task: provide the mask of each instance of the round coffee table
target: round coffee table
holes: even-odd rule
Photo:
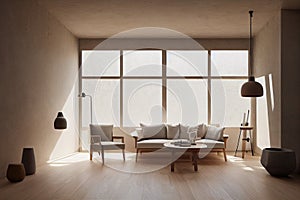
[[[198,154],[201,148],[207,148],[207,146],[206,144],[202,144],[198,143],[194,145],[187,146],[183,146],[175,145],[174,142],[169,142],[164,144],[164,146],[168,148],[172,151],[172,159],[171,168],[171,172],[174,172],[175,161],[176,162],[178,158],[174,158],[176,157],[174,156],[176,151],[187,152],[191,152],[192,154],[192,162],[194,167],[194,171],[198,171],[198,161],[197,163],[198,158]]]

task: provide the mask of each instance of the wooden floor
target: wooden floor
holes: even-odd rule
[[[199,161],[199,172],[194,172],[190,162],[176,164],[174,173],[170,173],[170,166],[163,167],[162,169],[146,173],[134,173],[122,172],[122,170],[114,169],[109,164],[109,157],[107,160],[108,165],[102,165],[98,156],[96,154],[93,161],[89,161],[89,155],[86,153],[79,153],[70,157],[39,167],[36,174],[31,176],[27,176],[23,182],[12,184],[5,179],[0,179],[0,199],[35,199],[39,200],[50,199],[126,199],[134,200],[135,199],[203,199],[228,199],[245,200],[249,199],[258,200],[288,200],[299,199],[300,195],[300,177],[296,176],[292,176],[288,178],[275,178],[270,176],[261,166],[259,162],[259,157],[253,157],[247,154],[245,159],[228,155],[228,163],[224,162],[222,154],[218,155],[214,153],[209,155]],[[123,163],[121,155],[118,154],[114,162]],[[126,162],[131,163],[130,158]]]

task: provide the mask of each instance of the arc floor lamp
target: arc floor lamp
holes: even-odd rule
[[[252,75],[253,71],[253,52],[252,33],[252,25],[253,11],[251,10],[249,11],[250,19],[250,28],[249,53],[248,75],[248,82],[247,82],[242,85],[241,92],[241,96],[244,97],[259,97],[263,96],[263,88],[261,84],[255,81],[255,77]]]
[[[92,96],[84,93],[83,91],[82,93],[77,96],[80,98],[82,98],[89,97],[90,101],[90,112],[91,124],[93,124],[93,117],[92,102]]]

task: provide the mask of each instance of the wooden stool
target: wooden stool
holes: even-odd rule
[[[241,136],[243,133],[242,144],[242,158],[244,158],[244,154],[246,151],[246,142],[250,142],[250,146],[252,155],[253,157],[254,155],[252,140],[252,135],[251,133],[253,129],[253,127],[247,126],[241,126],[240,129],[238,140],[234,156],[236,156],[236,154],[238,150],[239,145]],[[247,132],[249,132],[249,137],[247,136]]]

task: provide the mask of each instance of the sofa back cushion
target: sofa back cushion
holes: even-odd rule
[[[180,130],[180,126],[179,124],[177,125],[166,125],[167,131],[167,139],[177,139],[179,138]]]
[[[142,123],[140,123],[140,125],[142,129],[142,134],[143,139],[162,139],[166,139],[167,135],[166,134],[166,128],[164,124],[152,125],[146,125]],[[142,139],[142,138],[138,138],[141,139]]]
[[[205,137],[205,139],[220,140],[220,141],[223,140],[224,127],[208,126],[207,131]]]

